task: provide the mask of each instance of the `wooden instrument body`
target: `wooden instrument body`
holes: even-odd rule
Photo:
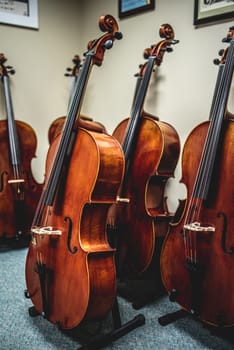
[[[147,60],[146,64],[140,65],[140,72],[136,76],[138,77],[132,105],[130,118],[125,120],[117,126],[113,134],[121,144],[125,155],[125,171],[124,180],[119,192],[119,203],[117,207],[110,210],[108,217],[108,225],[111,233],[117,231],[117,244],[119,248],[119,270],[126,278],[142,274],[150,267],[156,246],[156,236],[164,236],[168,228],[168,223],[172,217],[169,213],[164,196],[164,190],[167,179],[172,176],[179,157],[180,147],[179,138],[174,128],[167,123],[159,122],[157,118],[144,111],[144,103],[152,73],[155,67],[161,65],[165,52],[173,50],[169,47],[179,42],[174,39],[174,30],[169,24],[162,24],[158,33],[163,40],[156,44],[144,50],[144,56]]]
[[[48,131],[48,138],[49,144],[51,144],[58,134],[61,133],[64,126],[65,120],[66,122],[66,118],[67,117],[63,116],[55,119],[51,124]],[[95,121],[93,121],[93,119],[83,115],[80,116],[79,124],[85,128],[89,129],[87,130],[92,130],[105,133],[107,132],[104,126],[104,125],[99,122]]]
[[[48,131],[48,140],[50,145],[52,142],[56,137],[59,133],[61,133],[63,127],[66,119],[65,115],[60,117],[56,118],[51,124]]]
[[[204,322],[217,326],[234,326],[234,284],[233,280],[234,270],[234,184],[233,180],[234,172],[233,166],[234,158],[234,120],[225,120],[222,131],[223,137],[219,147],[216,159],[216,164],[207,201],[201,206],[200,219],[203,226],[211,226],[215,228],[215,232],[198,232],[196,238],[196,248],[198,264],[195,274],[188,268],[185,254],[183,229],[185,222],[186,211],[189,204],[189,200],[183,203],[184,207],[177,210],[183,215],[176,216],[178,220],[172,224],[164,243],[161,256],[161,269],[163,282],[172,299],[179,303],[183,308],[193,313],[195,308],[195,314]],[[187,186],[187,198],[191,198],[192,191],[210,122],[204,122],[193,130],[185,142],[182,159],[183,176],[181,181]],[[193,234],[190,239],[193,240]]]
[[[58,323],[63,329],[71,329],[78,325],[82,320],[99,319],[105,315],[111,308],[116,294],[116,282],[114,258],[114,250],[110,247],[106,238],[105,223],[107,212],[110,205],[115,202],[118,188],[123,176],[124,166],[124,157],[119,143],[111,136],[86,130],[78,127],[78,135],[70,159],[66,177],[63,177],[63,183],[56,196],[56,205],[48,209],[44,224],[46,226],[52,226],[62,231],[62,235],[34,235],[28,251],[26,270],[26,278],[28,291],[34,305],[41,314],[43,310],[40,281],[37,271],[37,262],[40,258],[46,266],[45,288],[46,294],[47,313],[46,318],[53,323]],[[50,167],[60,136],[57,136],[50,147],[47,159],[47,172],[49,175]]]
[[[164,122],[160,122],[153,118],[148,116],[142,116],[129,171],[129,175],[125,184],[122,196],[130,200],[128,204],[118,204],[120,207],[120,214],[118,218],[119,225],[121,228],[121,236],[124,244],[127,248],[126,260],[131,271],[137,273],[145,271],[150,265],[155,250],[156,236],[162,236],[166,234],[170,217],[165,204],[164,189],[168,178],[172,177],[178,160],[180,149],[180,144],[178,134],[172,126]],[[130,119],[125,119],[118,125],[113,134],[121,144]]]
[[[100,131],[100,127],[91,122],[91,129],[85,127],[90,123],[82,121],[80,113],[89,75],[94,64],[100,66],[106,49],[111,47],[115,39],[120,40],[123,36],[118,30],[118,25],[113,16],[107,14],[99,18],[99,28],[105,33],[99,39],[91,40],[88,44],[88,50],[85,54],[85,61],[70,102],[69,103],[68,115],[62,131],[52,142],[49,149],[46,165],[46,181],[32,225],[32,239],[29,249],[26,262],[26,279],[28,296],[32,301],[36,310],[48,320],[64,329],[71,329],[77,326],[84,320],[94,320],[103,318],[111,308],[116,297],[116,280],[114,256],[115,250],[110,247],[106,236],[106,217],[109,206],[116,202],[117,193],[122,181],[124,172],[124,156],[121,146],[114,137]]]
[[[31,126],[24,122],[16,120],[15,122],[19,141],[20,150],[22,161],[21,168],[23,169],[21,178],[24,180],[22,187],[23,187],[23,198],[19,199],[17,211],[17,184],[8,183],[9,180],[14,180],[15,175],[11,164],[9,144],[8,126],[6,120],[2,120],[0,123],[0,142],[1,146],[0,161],[1,166],[0,203],[0,237],[7,238],[15,238],[19,233],[29,237],[32,220],[40,197],[43,185],[36,182],[31,170],[31,161],[35,156],[37,144],[37,139],[34,131]],[[21,233],[17,232],[18,230],[22,231]],[[22,209],[18,209],[20,205]]]

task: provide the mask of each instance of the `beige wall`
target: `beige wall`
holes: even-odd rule
[[[82,55],[88,41],[101,35],[98,26],[99,15],[110,13],[118,20],[120,30],[123,34],[123,39],[115,42],[113,48],[105,53],[104,61],[101,67],[94,66],[89,82],[87,92],[82,111],[105,125],[111,133],[118,123],[129,114],[135,85],[134,75],[138,70],[139,64],[145,62],[142,55],[145,48],[160,41],[159,32],[160,24],[169,23],[174,29],[176,39],[180,40],[172,53],[166,54],[161,65],[153,75],[146,101],[146,110],[158,116],[175,127],[180,136],[182,146],[189,132],[200,122],[208,119],[209,111],[218,69],[212,62],[219,50],[226,46],[220,41],[226,36],[229,26],[234,22],[228,21],[196,28],[193,25],[194,0],[156,0],[156,10],[119,20],[117,10],[117,0],[82,1],[74,0],[65,1],[59,0],[39,0],[39,31],[8,26],[0,24],[1,40],[1,50],[8,58],[8,63],[14,65],[17,72],[12,79],[12,92],[16,118],[29,122],[38,134],[38,159],[33,164],[34,173],[41,180],[44,172],[44,161],[48,145],[47,138],[48,127],[54,118],[66,113],[67,102],[69,90],[69,80],[63,76],[65,68],[69,65],[75,52]],[[184,196],[184,190],[178,182],[181,176],[179,163],[176,172],[176,178],[170,182],[168,189],[170,208],[177,206],[177,199]],[[2,98],[0,94],[1,102],[0,111],[3,116]],[[229,108],[234,111],[233,105]]]
[[[53,119],[66,113],[67,102],[70,84],[70,79],[64,77],[66,67],[72,66],[72,59],[75,53],[80,52],[81,38],[81,33],[79,28],[80,16],[79,6],[76,0],[69,0],[69,7],[67,1],[59,0],[39,0],[39,30],[4,25],[0,24],[0,33],[1,39],[0,52],[4,53],[8,60],[6,63],[15,67],[16,73],[14,76],[10,76],[11,82],[11,89],[15,118],[29,123],[35,130],[38,138],[37,159],[33,161],[33,171],[38,180],[42,182],[45,169],[45,158],[48,147],[47,134],[49,126]],[[0,91],[0,115],[1,119],[6,117],[2,88]]]

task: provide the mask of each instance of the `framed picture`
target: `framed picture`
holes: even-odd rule
[[[18,1],[10,0],[0,0],[0,23],[11,25],[34,28],[37,29],[38,27],[38,0],[16,0]]]
[[[212,22],[219,21],[225,19],[233,18],[234,20],[234,0],[195,0],[194,9],[194,25],[197,25]]]
[[[154,9],[155,7],[155,0],[118,0],[119,18],[123,18],[134,14],[140,13],[144,11]]]

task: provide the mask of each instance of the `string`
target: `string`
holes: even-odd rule
[[[9,77],[5,75],[3,77],[4,90],[5,94],[6,109],[7,111],[8,126],[9,134],[9,139],[11,155],[12,165],[20,165],[21,163],[21,158],[19,150],[19,146],[18,137],[15,124],[14,117],[13,107],[12,102],[9,84]]]
[[[156,58],[155,56],[150,56],[147,65],[145,73],[140,85],[140,88],[138,88],[136,97],[135,98],[135,103],[132,109],[132,112],[131,117],[129,121],[129,125],[127,126],[127,130],[122,146],[125,156],[125,160],[127,161],[130,159],[135,139],[137,138],[136,132],[139,125],[140,119],[141,114],[146,94],[150,78]]]
[[[90,72],[93,53],[94,52],[90,52],[86,55],[86,59],[75,85],[74,91],[68,112],[68,115],[55,158],[49,177],[46,187],[41,196],[34,218],[32,227],[39,226],[42,220],[42,216],[45,206],[52,206],[58,186],[62,172],[65,158],[68,156],[68,150],[72,148],[72,143],[74,142],[74,138],[72,138],[74,127],[77,117],[79,114],[85,89],[87,82],[87,78]]]
[[[8,133],[10,150],[11,162],[13,171],[13,175],[14,179],[10,179],[8,183],[12,183],[15,190],[16,198],[18,200],[24,200],[23,181],[23,174],[22,163],[20,152],[19,142],[18,137],[14,115],[12,100],[10,90],[9,78],[7,75],[3,75],[3,81],[6,107],[7,117]],[[22,180],[22,181],[18,181],[16,180]]]
[[[222,73],[217,76],[220,81],[219,86],[215,88],[215,93],[217,93],[215,100],[213,99],[210,116],[210,120],[211,120],[201,159],[195,181],[192,194],[190,198],[188,209],[185,219],[185,225],[198,222],[200,214],[202,203],[207,197],[209,189],[218,147],[220,139],[224,115],[227,103],[232,77],[234,65],[234,40],[232,40],[228,53],[225,65],[222,69]],[[185,229],[184,230],[184,235],[185,255],[192,262],[197,263],[197,232],[200,228],[195,226],[194,229],[190,229],[187,236]]]

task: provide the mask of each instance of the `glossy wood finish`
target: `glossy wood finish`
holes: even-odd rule
[[[173,291],[176,291],[175,299],[182,307],[191,312],[194,307],[191,302],[194,297],[197,301],[196,311],[201,320],[213,325],[234,326],[234,286],[233,282],[234,266],[234,256],[226,251],[222,245],[225,236],[226,246],[229,251],[234,245],[234,237],[233,233],[234,221],[234,190],[233,181],[234,171],[233,167],[234,157],[234,149],[233,145],[234,135],[234,120],[226,120],[224,128],[224,136],[223,141],[218,153],[218,160],[213,179],[213,185],[211,191],[209,200],[202,209],[200,214],[201,222],[211,225],[215,227],[215,232],[202,232],[197,235],[196,243],[197,257],[201,270],[201,278],[194,287],[191,283],[190,273],[187,267],[185,252],[183,231],[184,221],[196,175],[208,129],[209,122],[206,122],[196,127],[189,136],[184,146],[182,162],[183,176],[181,182],[186,184],[188,198],[186,202],[183,210],[177,209],[183,212],[179,220],[172,225],[162,249],[161,264],[162,278],[168,292],[173,295]],[[222,212],[228,218],[225,224]]]
[[[182,158],[182,181],[187,187],[187,200],[180,203],[175,220],[168,233],[162,249],[161,260],[161,269],[163,282],[172,300],[177,302],[184,308],[202,321],[214,326],[223,327],[234,327],[234,285],[233,281],[234,267],[234,184],[233,180],[234,172],[233,166],[234,158],[234,122],[233,115],[227,111],[227,103],[233,74],[234,62],[234,26],[226,39],[230,44],[227,51],[223,70],[218,76],[209,121],[201,124],[192,130],[185,143]]]
[[[167,123],[157,121],[160,119],[144,112],[144,102],[152,73],[162,62],[165,52],[173,50],[170,47],[178,42],[174,37],[174,32],[170,24],[163,24],[159,31],[162,40],[144,51],[144,56],[147,60],[145,64],[140,66],[136,91],[133,101],[130,118],[123,120],[112,133],[122,145],[125,156],[125,175],[123,185],[119,192],[119,203],[117,207],[110,210],[108,217],[108,224],[112,231],[116,228],[116,234],[120,252],[119,266],[121,270],[129,270],[128,275],[137,275],[146,271],[150,264],[157,245],[157,236],[165,236],[169,222],[172,218],[172,214],[168,210],[164,196],[164,191],[167,180],[174,175],[174,170],[178,160],[180,149],[179,137],[175,129]]]
[[[103,317],[111,308],[116,294],[116,286],[114,256],[114,250],[107,244],[105,229],[106,214],[110,204],[116,201],[116,195],[123,173],[123,156],[119,145],[116,140],[105,134],[98,134],[82,129],[78,129],[79,136],[76,142],[66,177],[57,196],[56,205],[50,209],[50,215],[46,218],[45,227],[50,225],[62,231],[62,236],[36,235],[31,244],[27,258],[26,275],[27,287],[33,303],[38,311],[42,313],[42,300],[39,279],[36,272],[38,257],[45,264],[47,273],[46,284],[47,298],[49,305],[49,309],[47,317],[52,323],[58,323],[63,328],[69,329],[75,327],[84,319],[94,319]],[[54,155],[57,138],[50,148],[47,160],[47,173],[51,172],[49,168]],[[71,252],[68,248],[69,222],[72,223],[72,237],[69,244]],[[76,246],[77,251],[71,254]]]
[[[0,68],[0,75],[4,84],[7,116],[7,120],[0,120],[0,143],[1,147],[0,160],[0,238],[5,239],[19,240],[24,239],[29,240],[30,236],[30,230],[33,218],[42,190],[42,184],[37,183],[33,175],[31,166],[32,161],[36,154],[37,140],[35,132],[30,125],[22,121],[14,119],[13,105],[11,100],[10,87],[8,73],[14,73],[12,67],[4,66],[6,59],[3,54],[0,54],[1,67]]]
[[[174,176],[174,172],[178,159],[180,148],[179,138],[175,129],[170,125],[164,122],[160,122],[150,117],[142,117],[136,144],[135,145],[134,156],[131,163],[131,175],[127,180],[125,187],[124,197],[129,199],[129,203],[118,204],[123,207],[122,215],[119,219],[119,224],[122,230],[121,235],[127,248],[127,253],[126,255],[127,263],[133,273],[141,272],[147,269],[151,261],[155,248],[157,238],[166,234],[167,230],[162,232],[161,222],[166,219],[166,227],[172,218],[168,212],[164,197],[164,191],[166,183],[169,178]],[[117,128],[113,134],[121,143],[123,139],[129,120],[125,119]]]
[[[124,170],[124,156],[120,145],[114,137],[102,132],[92,123],[93,128],[87,129],[81,126],[87,125],[88,121],[82,120],[79,113],[82,103],[89,75],[94,64],[101,65],[106,48],[110,41],[121,38],[116,20],[110,15],[101,16],[99,23],[100,29],[106,33],[96,40],[92,41],[88,44],[88,50],[83,68],[74,92],[66,122],[62,132],[57,135],[52,142],[47,156],[46,169],[46,181],[42,196],[32,226],[32,241],[30,245],[26,261],[26,279],[28,294],[38,312],[51,322],[65,329],[70,329],[79,325],[82,320],[94,320],[103,318],[112,307],[116,294],[116,281],[114,257],[115,251],[109,245],[106,235],[106,217],[109,206],[116,202],[117,193],[122,181]]]

